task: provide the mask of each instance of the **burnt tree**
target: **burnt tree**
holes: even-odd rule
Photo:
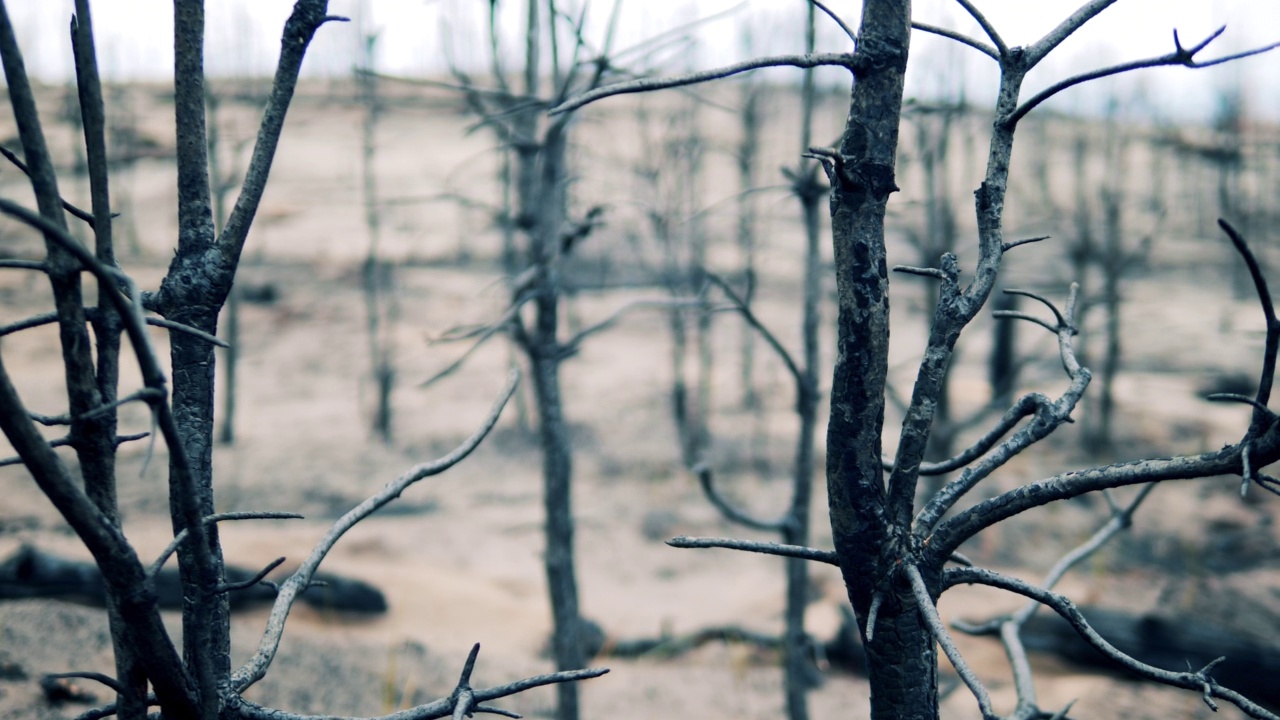
[[[814,2],[845,29],[852,51],[770,57],[674,78],[629,81],[584,94],[552,110],[563,113],[609,96],[701,83],[760,68],[833,66],[846,69],[853,79],[847,123],[837,146],[809,150],[822,158],[832,187],[830,203],[837,289],[836,347],[827,442],[827,490],[835,551],[713,539],[683,545],[723,545],[835,563],[840,568],[867,653],[872,718],[937,718],[938,649],[940,645],[976,698],[984,718],[997,717],[989,696],[959,653],[938,616],[935,601],[947,589],[961,583],[982,583],[1023,594],[1055,610],[1096,646],[1100,641],[1068,599],[1027,582],[964,564],[956,552],[965,541],[1019,513],[1090,492],[1143,483],[1231,475],[1274,491],[1280,482],[1258,471],[1280,458],[1280,418],[1266,408],[1280,331],[1266,286],[1246,245],[1229,226],[1223,225],[1250,267],[1267,315],[1268,334],[1258,396],[1242,399],[1254,406],[1253,420],[1239,442],[1206,454],[1093,467],[1031,482],[958,511],[955,504],[1011,459],[1068,421],[1091,376],[1074,355],[1076,292],[1069,293],[1064,311],[1042,297],[1054,316],[1049,322],[1022,312],[1005,315],[1033,320],[1055,333],[1068,383],[1056,400],[1036,392],[1020,398],[990,432],[952,458],[936,463],[924,463],[944,377],[963,329],[981,312],[998,280],[1004,253],[1023,244],[1004,238],[1003,219],[1012,150],[1019,121],[1048,98],[1088,80],[1161,64],[1203,68],[1269,49],[1265,48],[1207,61],[1196,58],[1222,31],[1188,48],[1174,35],[1174,49],[1165,55],[1098,69],[1065,79],[1026,99],[1020,97],[1025,76],[1068,37],[1103,12],[1115,0],[1089,0],[1035,44],[1011,47],[971,0],[957,0],[987,35],[983,41],[949,29],[912,21],[910,0],[866,0],[857,34],[824,5]],[[893,461],[885,468],[881,458],[889,334],[889,269],[885,249],[885,211],[895,186],[894,173],[911,30],[951,37],[996,62],[1000,79],[984,180],[975,192],[979,255],[964,284],[957,256],[945,252],[934,267],[894,268],[939,284],[933,319]],[[1182,671],[1160,670],[1113,652],[1142,677],[1228,700],[1258,718],[1275,716],[1212,679],[1212,667]],[[1028,719],[1039,714],[1025,663],[1014,662],[1019,700],[1014,716]],[[964,469],[917,506],[921,477]],[[1001,635],[1014,659],[1020,651],[1017,628]]]

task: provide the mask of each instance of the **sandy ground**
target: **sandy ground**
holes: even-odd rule
[[[227,560],[246,567],[303,557],[336,516],[412,465],[443,454],[472,432],[501,385],[512,355],[500,339],[480,350],[458,373],[424,390],[414,386],[459,356],[464,347],[428,342],[449,327],[496,318],[504,297],[493,258],[499,240],[483,215],[435,199],[443,191],[492,197],[488,139],[464,132],[466,120],[435,106],[390,114],[383,127],[379,172],[387,192],[432,200],[388,209],[386,251],[404,262],[398,270],[396,439],[387,447],[367,430],[372,402],[357,264],[366,247],[357,191],[358,114],[314,87],[294,113],[240,276],[244,287],[274,286],[278,300],[243,306],[239,439],[214,451],[220,510],[298,510],[307,520],[229,524],[222,530]],[[379,714],[448,693],[472,642],[483,644],[476,681],[495,684],[550,669],[542,651],[550,624],[541,565],[539,454],[514,402],[491,437],[467,462],[406,492],[399,508],[361,523],[332,553],[324,568],[369,581],[385,591],[391,611],[374,619],[330,617],[304,608],[294,612],[279,661],[250,697],[296,712]],[[731,623],[770,633],[781,629],[781,561],[725,551],[671,550],[661,540],[677,534],[759,537],[721,520],[680,466],[667,406],[669,340],[662,317],[639,314],[593,341],[563,367],[567,413],[573,424],[580,584],[584,611],[615,640]],[[1158,243],[1156,261],[1126,284],[1126,373],[1117,380],[1119,456],[1196,451],[1234,441],[1248,424],[1248,409],[1204,403],[1194,393],[1208,378],[1257,369],[1263,322],[1254,302],[1233,299],[1218,269],[1224,247],[1188,230]],[[1275,639],[1280,598],[1273,528],[1280,506],[1272,497],[1239,501],[1237,480],[1222,478],[1158,489],[1134,529],[1063,583],[1077,601],[1135,610],[1193,611],[1254,636]],[[583,685],[585,717],[629,720],[657,717],[776,718],[782,715],[778,658],[748,648],[712,644],[679,659],[603,660],[612,673]],[[730,493],[760,511],[782,503],[794,424],[786,374],[762,349],[758,380],[767,402],[759,413],[740,409],[738,321],[717,319],[712,456]],[[44,672],[112,667],[101,612],[59,602],[0,603],[0,661],[19,663],[29,679],[0,678],[0,716],[17,719],[74,716],[80,706],[49,707],[30,681]],[[1211,716],[1196,694],[1120,682],[1038,656],[1040,704],[1055,709],[1076,698],[1074,717],[1154,718]],[[964,550],[976,560],[1033,578],[1105,520],[1103,504],[1065,503],[986,532]],[[154,287],[164,269],[174,222],[170,165],[151,159],[123,178],[137,250],[123,261],[143,287]],[[768,204],[758,312],[787,343],[795,343],[799,264],[792,207],[776,198]],[[146,558],[168,542],[163,449],[140,444],[123,447],[120,479],[127,534]],[[86,555],[21,468],[0,469],[0,558],[26,541],[78,558]],[[31,409],[62,412],[56,334],[48,327],[4,338],[5,361]],[[1084,465],[1076,427],[1069,427],[992,478],[990,492]],[[894,380],[905,393],[922,343],[919,281],[895,279]],[[812,697],[813,716],[857,718],[868,714],[866,681],[832,671]],[[971,410],[985,402],[986,321],[972,329],[954,374],[956,405]],[[1060,251],[1045,244],[1011,255],[1009,274],[1060,299],[1066,293]],[[988,683],[999,708],[1011,709],[1014,695],[1001,649],[989,640],[961,638],[961,647]],[[32,278],[8,270],[0,276],[1,323],[47,310],[47,289]],[[833,568],[813,568],[812,630],[821,638],[834,634],[844,591]],[[1064,385],[1051,345],[1028,325],[1020,343],[1034,358],[1023,384],[1056,395]],[[1000,594],[957,589],[942,600],[943,616],[982,619],[1018,605]],[[629,301],[659,294],[652,286],[580,294],[573,310],[582,325],[602,318]],[[584,121],[583,162],[608,167],[628,148],[599,143],[614,116]],[[627,258],[627,236],[644,231],[622,208],[598,238],[599,253]],[[236,661],[248,656],[264,623],[266,611],[248,611],[235,619]],[[164,102],[138,99],[144,127],[166,146]],[[553,695],[533,691],[502,704],[532,717],[549,714]],[[634,183],[621,169],[582,189],[587,197],[623,192]],[[946,699],[945,717],[979,717],[973,698],[961,689]],[[0,247],[18,255],[37,251],[31,238],[4,224]],[[814,546],[830,548],[819,487]],[[0,173],[5,196],[24,196],[13,172]],[[147,430],[146,415],[130,407],[123,427]],[[780,139],[768,148],[779,165],[792,153]],[[913,261],[896,239],[890,263]],[[733,251],[720,249],[716,261],[731,269]],[[727,182],[722,158],[711,177]],[[137,386],[128,362],[123,388]],[[727,208],[711,224],[733,221]],[[247,128],[247,109],[232,117]]]

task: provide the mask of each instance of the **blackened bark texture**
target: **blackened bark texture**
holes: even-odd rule
[[[106,522],[85,492],[75,484],[56,452],[26,419],[28,414],[0,361],[0,428],[16,449],[35,481],[91,552],[107,585],[107,592],[121,618],[127,639],[126,654],[137,659],[154,687],[162,709],[176,718],[198,718],[191,680],[168,637],[161,619],[154,589],[133,549],[115,524]]]
[[[284,28],[278,67],[240,195],[220,235],[215,235],[209,175],[203,60],[204,13],[202,0],[175,0],[174,32],[175,62],[175,115],[178,169],[178,250],[151,305],[164,317],[215,335],[220,311],[230,291],[239,259],[264,190],[303,58],[316,30],[330,19],[325,0],[298,0]],[[221,688],[229,677],[229,613],[226,593],[217,591],[223,580],[223,562],[216,524],[202,528],[198,518],[214,513],[212,464],[215,358],[212,344],[184,333],[174,333],[171,340],[173,418],[189,466],[190,486],[185,485],[174,452],[170,465],[170,501],[175,533],[190,528],[193,535],[177,552],[185,597],[183,624],[184,656],[199,691],[201,720],[219,717]]]
[[[83,129],[92,205],[95,256],[106,267],[116,267],[109,186],[105,112],[88,0],[76,0],[72,34],[81,125]],[[87,496],[113,525],[120,525],[115,476],[118,413],[113,407],[96,415],[85,442],[82,472]],[[108,596],[107,610],[115,657],[116,675],[120,689],[117,694],[117,716],[122,720],[142,720],[146,715],[147,676],[129,636],[129,629],[119,595]],[[93,328],[96,345],[96,373],[100,402],[109,407],[117,400],[121,341],[121,320],[110,295],[115,289],[100,284]]]
[[[867,0],[863,7],[849,115],[836,161],[830,167],[832,225],[837,283],[837,357],[833,380],[828,438],[827,481],[833,538],[843,576],[869,655],[873,718],[937,718],[936,645],[916,610],[906,578],[896,570],[911,550],[909,526],[911,496],[906,496],[906,507],[892,507],[883,478],[881,454],[889,331],[888,281],[884,237],[885,208],[894,185],[894,170],[910,31],[910,0]],[[874,594],[881,596],[875,630],[869,639],[867,624]]]
[[[216,335],[218,315],[234,275],[217,256],[209,177],[203,61],[204,8],[201,0],[176,0],[174,21],[175,57],[175,113],[178,177],[178,251],[161,286],[161,313],[167,318]],[[201,515],[213,515],[212,466],[215,348],[209,343],[182,333],[173,333],[170,344],[173,389],[172,408],[181,443],[189,460],[194,488],[181,487],[178,459],[171,455],[169,496],[175,534],[187,528],[183,502],[195,502]],[[216,718],[219,712],[218,680],[230,676],[229,609],[226,594],[215,591],[223,581],[222,556],[216,524],[205,532],[206,548],[180,552],[178,557],[186,598],[183,615],[183,657],[196,678],[202,718]],[[193,490],[195,498],[185,498]]]

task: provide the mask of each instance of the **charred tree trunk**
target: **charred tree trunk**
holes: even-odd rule
[[[833,381],[828,435],[827,478],[832,533],[841,571],[869,654],[873,718],[936,718],[938,714],[936,687],[936,646],[896,568],[910,544],[911,495],[889,494],[885,484],[881,456],[889,334],[888,271],[885,252],[884,223],[887,200],[895,189],[894,173],[906,62],[910,37],[910,3],[906,0],[868,0],[863,6],[849,116],[836,156],[827,166],[832,184],[831,209],[837,285],[837,358]],[[882,597],[875,631],[869,640],[867,622],[874,596]]]

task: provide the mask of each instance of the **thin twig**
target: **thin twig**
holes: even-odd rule
[[[58,314],[56,311],[41,314],[36,316],[5,325],[0,327],[0,337],[21,331],[54,323],[58,321]]]
[[[262,511],[254,511],[250,512],[229,512],[210,515],[205,517],[203,521],[204,525],[226,521],[273,519],[304,519],[304,515],[288,512]],[[187,529],[183,529],[171,541],[147,570],[148,576],[155,577],[170,557],[185,541],[189,535]]]
[[[532,296],[526,293],[519,293],[519,299],[509,307],[503,316],[486,326],[477,329],[457,338],[477,336],[475,342],[460,356],[448,365],[417,385],[420,388],[426,388],[445,378],[463,366],[469,357],[473,354],[485,343],[499,332],[507,327],[517,318],[522,307]],[[448,340],[455,340],[451,336]]]
[[[1280,343],[1280,326],[1266,279],[1256,258],[1245,240],[1232,225],[1219,218],[1219,226],[1227,235],[1247,266],[1266,319],[1266,333],[1263,363],[1259,385],[1255,398],[1256,403],[1255,407],[1265,408],[1269,402]],[[1273,417],[1269,410],[1260,410],[1254,414],[1249,431],[1251,435],[1261,432],[1264,423],[1269,417]]]
[[[930,24],[914,21],[910,24],[913,29],[950,39],[977,50],[999,62],[1000,54],[998,50],[992,46],[958,32]]]
[[[940,280],[946,280],[948,276],[942,270],[935,268],[928,268],[900,265],[894,265],[893,271],[907,274],[920,276]]]
[[[226,348],[230,347],[226,342],[214,336],[184,324],[152,316],[144,316],[145,324],[185,333],[204,340],[220,347]],[[0,337],[17,332],[57,322],[58,316],[56,311],[35,316],[0,327]],[[92,321],[97,313],[96,308],[86,308],[85,313],[86,320]]]
[[[789,352],[758,318],[725,280],[716,274],[704,271],[704,274],[708,281],[720,287],[730,301],[752,328],[756,330],[782,361],[796,382],[801,384],[805,383],[805,375]]]
[[[1025,49],[1027,67],[1034,66],[1062,42],[1095,17],[1118,0],[1090,0],[1033,45]]]
[[[48,272],[48,265],[42,261],[35,261],[16,259],[0,259],[0,268],[9,269],[14,269],[33,270],[43,272]]]
[[[125,692],[124,688],[117,679],[108,675],[102,673],[87,671],[73,671],[69,672],[47,674],[42,677],[52,679],[83,679],[95,681],[107,687],[118,694],[122,694]]]
[[[674,310],[705,307],[705,300],[697,298],[677,298],[664,300],[656,299],[645,299],[629,302],[617,310],[605,319],[580,331],[562,345],[565,353],[574,353],[584,340],[592,335],[609,329],[628,314],[637,310],[652,309],[663,309]]]
[[[599,100],[617,95],[639,93],[698,84],[758,69],[789,66],[803,69],[826,66],[844,67],[850,69],[852,64],[851,55],[844,53],[825,53],[825,54],[777,56],[753,59],[716,69],[692,73],[669,78],[644,78],[607,85],[574,97],[550,110],[552,116],[574,111]]]
[[[667,541],[668,545],[679,548],[722,548],[816,561],[836,566],[839,564],[838,555],[833,551],[826,551],[805,547],[768,542],[739,540],[738,539],[678,536]]]
[[[735,506],[719,492],[714,483],[713,471],[709,465],[704,462],[694,466],[691,470],[697,477],[705,495],[712,504],[730,521],[756,530],[781,532],[789,525],[792,519],[789,513],[775,520],[763,520],[755,517]]]
[[[117,447],[125,443],[150,437],[151,433],[145,432],[140,433],[118,436],[115,442]],[[71,438],[67,437],[63,437],[45,442],[49,447],[54,448],[71,446]],[[4,467],[24,464],[24,460],[19,456],[15,456],[7,458],[0,459],[0,467]]]
[[[228,343],[215,336],[185,324],[153,316],[147,316],[143,319],[149,325],[187,334],[205,341],[221,348],[231,348]]]
[[[970,446],[958,454],[946,460],[933,463],[921,463],[918,473],[924,476],[941,475],[965,467],[987,452],[1025,417],[1035,414],[1040,407],[1051,405],[1052,401],[1041,393],[1032,393],[1022,397],[1004,414],[999,422]],[[893,471],[893,461],[886,457],[881,460],[886,471]]]
[[[234,692],[223,695],[227,708],[236,717],[246,720],[431,720],[453,716],[455,699],[452,695],[430,703],[387,715],[370,718],[342,718],[334,716],[314,716],[292,713],[259,705]],[[490,688],[470,691],[475,708],[478,712],[482,703],[517,694],[538,687],[599,677],[609,672],[608,668],[591,668],[579,670],[565,671],[531,677],[503,685]]]
[[[932,598],[917,567],[908,563],[904,567],[911,584],[917,606],[925,620],[935,640],[941,647],[954,668],[976,699],[984,719],[991,720],[997,717],[992,707],[990,697],[972,669],[964,659],[942,621]]]
[[[91,411],[80,416],[77,420],[91,420],[131,402],[144,401],[148,403],[164,399],[163,393],[158,393],[150,388],[145,388],[107,404],[98,407]],[[72,418],[68,413],[56,416],[50,416],[32,412],[28,415],[36,422],[47,427],[68,425],[72,424]]]
[[[1234,691],[1217,684],[1208,674],[1215,662],[1196,672],[1177,672],[1167,671],[1141,662],[1120,651],[1099,635],[1090,625],[1073,602],[1064,596],[1035,587],[1025,581],[981,568],[950,568],[943,572],[943,590],[959,584],[983,584],[1023,595],[1051,608],[1067,621],[1087,643],[1110,659],[1142,677],[1167,685],[1202,692],[1208,701],[1215,697],[1227,700],[1252,717],[1270,720],[1280,720],[1279,716],[1256,704]]]
[[[857,41],[857,34],[843,19],[820,0],[809,0],[810,3],[824,13],[840,27],[849,39],[856,43]]]
[[[1028,244],[1035,243],[1050,239],[1053,236],[1047,235],[1026,238],[1011,242],[1005,242],[1002,246],[1003,251],[1006,252],[1014,248]]]
[[[866,621],[866,636],[868,644],[873,640],[875,627],[878,617],[879,610],[883,601],[883,594],[878,591],[873,593]]]
[[[268,574],[285,562],[286,557],[280,556],[271,562],[251,578],[241,581],[221,584],[216,587],[215,592],[219,593],[223,593],[246,589],[255,585],[263,581]]]
[[[1007,56],[1009,52],[1009,48],[994,27],[981,11],[968,0],[956,0],[973,18],[979,25],[991,40],[995,46],[999,58],[1003,58]]]
[[[1017,319],[1030,322],[1040,326],[1051,332],[1057,332],[1057,328],[1043,320],[1032,315],[1021,311],[1001,310],[993,310],[992,317],[998,319]]]
[[[1076,85],[1093,80],[1139,69],[1177,65],[1193,69],[1205,68],[1249,56],[1267,52],[1280,46],[1280,42],[1205,62],[1195,61],[1194,56],[1223,31],[1220,30],[1192,48],[1182,48],[1175,35],[1175,50],[1165,55],[1123,63],[1079,74],[1055,83],[1023,103],[1007,117],[997,121],[1008,127],[1016,125],[1018,121],[1033,109],[1056,94]],[[1034,53],[1038,47],[1038,43],[1030,52]],[[1116,0],[1108,0],[1107,5]]]
[[[342,516],[316,545],[295,573],[282,584],[257,650],[252,658],[232,675],[232,686],[237,692],[241,692],[264,676],[277,651],[289,613],[298,594],[306,588],[320,564],[340,538],[349,530],[366,517],[398,497],[407,489],[420,480],[442,473],[469,456],[494,427],[505,405],[515,392],[520,378],[519,370],[513,368],[503,389],[477,431],[450,453],[436,460],[417,465],[386,485],[382,490],[364,501]]]
[[[62,206],[66,211],[75,217],[83,221],[92,229],[95,224],[93,215],[73,205],[65,200],[61,200]],[[29,168],[15,153],[4,146],[0,145],[0,153],[26,175],[30,177],[31,173]],[[44,269],[42,268],[29,268],[32,269]]]
[[[947,483],[925,506],[917,515],[913,523],[915,536],[922,541],[930,537],[937,525],[954,504],[981,481],[1028,447],[1046,437],[1063,424],[1069,422],[1071,414],[1091,381],[1091,372],[1080,365],[1075,355],[1073,326],[1078,296],[1078,284],[1072,284],[1063,315],[1064,323],[1056,329],[1059,346],[1059,358],[1070,380],[1068,387],[1055,403],[1044,402],[1032,395],[1019,402],[1030,404],[1021,408],[1017,406],[1005,415],[997,429],[1016,419],[1012,416],[1034,404],[1037,420],[1028,423],[1010,437],[993,448],[979,461],[969,467],[957,478]],[[931,552],[939,552],[939,562],[959,547],[957,543],[946,549],[945,554],[932,547]]]
[[[1061,311],[1059,311],[1054,303],[1042,295],[1031,291],[1020,289],[1007,289],[1003,291],[1009,295],[1021,296],[1030,298],[1038,301],[1047,307],[1054,314],[1058,326],[1050,329],[1056,333],[1061,328],[1068,327],[1069,324]]]

